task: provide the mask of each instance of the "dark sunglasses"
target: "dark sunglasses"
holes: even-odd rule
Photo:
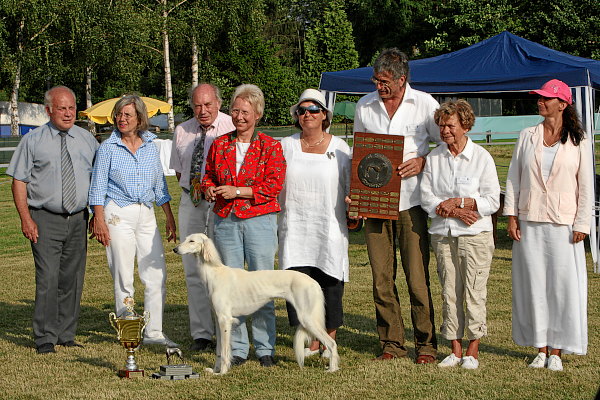
[[[307,111],[311,114],[316,114],[321,112],[322,108],[316,105],[311,105],[307,107],[299,106],[298,105],[296,112],[299,116],[304,115]]]

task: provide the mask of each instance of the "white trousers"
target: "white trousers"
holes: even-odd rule
[[[182,255],[182,261],[186,278],[190,327],[190,332],[193,339],[211,339],[214,334],[214,326],[212,318],[210,302],[206,288],[198,273],[196,258],[194,255]],[[181,242],[189,235],[195,233],[203,233],[207,232],[208,236],[212,238],[214,229],[214,214],[210,203],[204,200],[196,207],[193,204],[188,193],[182,191],[178,214],[178,218],[180,237]]]
[[[105,208],[105,218],[109,231],[111,240],[106,249],[109,267],[114,281],[114,292],[117,316],[122,314],[126,309],[123,303],[124,298],[128,296],[134,298],[134,262],[137,257],[139,277],[145,288],[144,295],[144,310],[150,312],[150,319],[143,336],[150,337],[162,336],[162,328],[163,312],[166,295],[166,267],[162,240],[157,225],[153,208],[149,208],[142,204],[134,204],[121,208],[111,200]]]

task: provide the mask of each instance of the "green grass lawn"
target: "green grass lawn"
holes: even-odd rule
[[[505,221],[501,218],[498,244],[488,286],[488,317],[489,335],[482,340],[479,369],[474,371],[458,369],[442,370],[432,365],[416,365],[409,359],[381,363],[371,361],[379,353],[371,290],[372,282],[362,231],[351,235],[350,257],[351,271],[344,298],[345,324],[339,331],[338,341],[342,370],[333,374],[324,373],[324,363],[315,358],[308,359],[303,370],[296,365],[291,347],[293,332],[288,325],[284,302],[277,300],[277,367],[263,369],[254,358],[241,367],[234,367],[227,376],[209,376],[203,370],[214,363],[213,353],[190,353],[186,351],[191,342],[188,327],[185,281],[180,258],[171,251],[174,245],[165,243],[168,274],[168,292],[163,331],[181,345],[186,359],[201,376],[198,380],[170,382],[149,379],[123,380],[115,374],[124,364],[126,355],[108,321],[108,315],[113,309],[112,280],[109,273],[103,248],[96,241],[90,241],[87,269],[77,341],[85,345],[85,349],[57,347],[57,354],[36,355],[31,335],[34,289],[34,268],[29,244],[21,234],[18,217],[12,202],[9,178],[3,175],[0,179],[0,213],[2,240],[0,248],[4,279],[0,287],[0,398],[9,399],[363,399],[593,399],[600,384],[600,276],[593,274],[588,252],[589,288],[589,354],[585,356],[564,356],[565,371],[561,373],[526,368],[535,354],[534,349],[515,346],[511,338],[511,246],[504,230]],[[136,357],[138,364],[150,375],[166,362],[163,348],[152,346],[140,348]],[[437,328],[441,323],[441,298],[434,257],[430,267]],[[406,338],[412,338],[413,334],[409,316],[406,312],[409,304],[403,274],[399,272],[398,284],[406,323]],[[449,354],[448,342],[439,337],[439,359]],[[177,211],[178,195],[175,179],[170,176],[169,185],[174,196],[173,207]],[[139,312],[143,297],[143,291],[138,279],[136,297]],[[414,345],[409,339],[407,345],[414,358]],[[161,211],[157,211],[162,231],[164,224]]]

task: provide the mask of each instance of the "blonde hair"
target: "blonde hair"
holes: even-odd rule
[[[263,91],[258,86],[251,84],[242,84],[237,87],[234,92],[231,99],[230,112],[236,99],[239,98],[246,100],[252,107],[255,113],[262,117],[264,114],[265,103]]]
[[[111,114],[113,121],[114,126],[118,131],[117,120],[117,114],[121,112],[126,105],[133,104],[137,115],[138,123],[137,127],[138,133],[148,130],[149,126],[150,126],[147,109],[145,104],[139,96],[131,94],[123,95],[116,103]]]

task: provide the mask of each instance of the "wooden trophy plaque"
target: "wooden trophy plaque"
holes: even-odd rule
[[[399,209],[401,178],[397,172],[398,166],[403,162],[404,136],[355,132],[354,139],[350,195],[351,201],[348,214],[350,218],[364,217],[397,220],[399,216]]]

